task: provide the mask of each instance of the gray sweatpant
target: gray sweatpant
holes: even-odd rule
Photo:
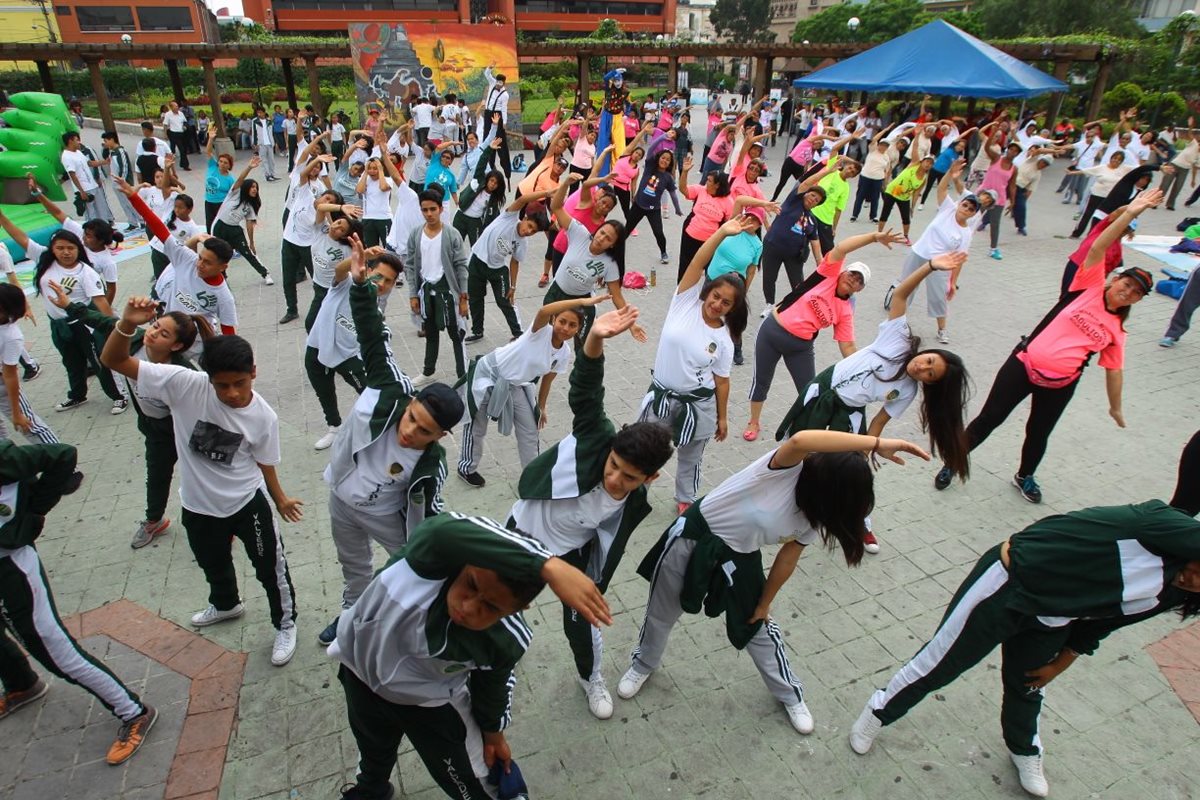
[[[692,503],[698,498],[701,481],[701,471],[704,449],[716,430],[716,396],[695,402],[697,418],[696,431],[691,441],[687,445],[678,446],[676,452],[678,460],[675,484],[675,498],[677,502]],[[680,405],[678,401],[670,401],[667,416],[659,417],[654,411],[651,393],[647,393],[640,412],[638,422],[660,422],[670,427]]]
[[[19,394],[19,401],[22,413],[33,423],[28,432],[22,432],[26,439],[32,444],[55,444],[61,442],[47,423],[35,412],[22,391]],[[0,438],[11,439],[7,422],[12,420],[13,412],[7,391],[0,387]]]
[[[144,224],[142,217],[138,214],[125,194],[114,186],[114,193],[116,197],[128,224],[137,227],[142,227]]]
[[[948,305],[947,294],[949,287],[949,271],[936,270],[923,281],[926,295],[928,317],[946,317],[948,313]],[[905,260],[899,277],[894,286],[898,285],[924,265],[929,260],[910,250]]]
[[[372,515],[355,508],[344,502],[331,490],[329,504],[332,533],[339,562],[342,568],[344,583],[342,605],[343,609],[349,609],[366,588],[374,575],[373,556],[371,542],[376,542],[391,556],[407,542],[407,531],[404,519],[400,514]]]
[[[271,144],[259,144],[257,148],[259,158],[262,162],[264,173],[264,178],[276,178],[275,170],[273,144]]]
[[[513,404],[513,431],[522,468],[528,465],[539,453],[539,433],[534,411],[533,385],[511,387],[510,397]],[[467,421],[463,427],[459,471],[469,474],[477,471],[484,452],[484,440],[490,420],[486,410],[492,391],[490,387],[484,394],[474,418]]]
[[[1184,292],[1180,298],[1167,330],[1164,336],[1178,340],[1190,327],[1191,319],[1196,309],[1200,304],[1200,268],[1194,268],[1189,277]]]
[[[684,518],[678,518],[652,578],[646,613],[639,635],[639,640],[631,656],[631,667],[644,674],[649,674],[660,667],[670,632],[684,611],[679,603],[687,567],[696,543],[679,535],[685,525]],[[803,686],[791,670],[781,630],[770,618],[754,636],[745,648],[772,695],[784,705],[793,705],[803,700]]]
[[[99,219],[111,222],[115,220],[102,183],[88,193],[92,199],[86,203],[85,216],[85,220]]]
[[[815,365],[813,341],[800,338],[787,331],[775,318],[773,314],[769,314],[760,326],[755,343],[754,370],[748,398],[754,402],[764,402],[768,394],[778,362],[782,358],[792,379],[798,396],[815,376]]]

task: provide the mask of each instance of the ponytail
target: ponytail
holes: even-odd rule
[[[172,311],[163,315],[173,320],[176,326],[176,340],[181,346],[178,351],[185,351],[191,348],[198,335],[202,342],[207,342],[215,336],[215,332],[209,320],[201,315],[189,315],[180,311]]]

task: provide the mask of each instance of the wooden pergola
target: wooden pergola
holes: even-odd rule
[[[62,61],[83,62],[88,69],[103,124],[110,130],[115,126],[101,69],[104,61],[162,60],[168,69],[175,98],[180,102],[185,98],[178,69],[180,61],[197,60],[202,64],[206,89],[212,110],[212,123],[220,137],[225,137],[224,121],[214,67],[215,59],[279,59],[282,67],[289,104],[297,105],[291,62],[300,58],[305,62],[311,103],[322,116],[326,113],[317,73],[317,59],[348,59],[351,54],[348,40],[323,43],[286,43],[164,44],[0,43],[0,60],[35,61],[45,91],[55,92],[50,63]],[[766,94],[773,63],[801,59],[813,64],[826,59],[842,60],[871,48],[873,43],[841,43],[831,44],[767,43],[754,44],[670,42],[630,42],[599,43],[518,43],[518,58],[527,60],[553,58],[576,60],[580,88],[590,85],[589,59],[596,56],[626,58],[667,63],[669,87],[678,87],[679,58],[753,58],[755,65],[754,93],[759,96]],[[1065,81],[1072,63],[1097,63],[1099,68],[1092,88],[1087,117],[1096,118],[1113,63],[1121,54],[1113,48],[1098,44],[998,44],[997,48],[1024,62],[1053,61],[1053,76]],[[1061,108],[1062,94],[1052,97],[1046,124],[1052,126]],[[950,97],[943,97],[943,116],[948,112]]]

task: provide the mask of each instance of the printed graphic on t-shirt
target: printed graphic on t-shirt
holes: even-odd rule
[[[582,264],[572,264],[567,269],[568,274],[575,280],[581,283],[598,285],[601,277],[605,272],[605,263],[600,260],[593,259],[587,261]]]
[[[496,239],[495,245],[498,254],[506,259],[512,257],[515,253],[517,246],[517,240],[501,236]]]
[[[834,324],[833,309],[828,297],[818,294],[808,294],[805,298],[806,303],[813,315],[818,328],[823,328]]]
[[[194,427],[189,442],[190,449],[212,462],[226,466],[230,465],[244,439],[242,434],[228,431],[210,422],[199,420]]]
[[[791,228],[792,233],[802,235],[811,236],[814,229],[813,221],[809,215],[805,214],[798,218]]]
[[[401,476],[404,470],[403,465],[397,462],[393,462],[389,466],[388,472],[391,477],[384,481],[376,482],[375,486],[365,499],[356,503],[358,507],[366,508],[375,506],[379,498],[385,487],[389,487],[395,485],[399,476]]]
[[[352,318],[345,315],[346,314],[339,313],[336,318],[336,324],[338,327],[352,335],[356,335],[357,333],[355,325]]]
[[[1075,325],[1077,329],[1095,343],[1097,351],[1102,350],[1111,344],[1112,338],[1102,320],[1098,319],[1090,309],[1079,309],[1069,317],[1070,322]]]
[[[188,313],[195,314],[207,314],[211,308],[216,307],[218,301],[216,295],[206,291],[200,291],[194,296],[178,290],[175,293],[175,298],[178,304],[187,310]]]
[[[660,180],[658,175],[653,175],[647,179],[643,191],[644,194],[650,197],[656,197],[658,193],[657,190]]]

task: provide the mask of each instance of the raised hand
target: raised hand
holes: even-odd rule
[[[262,163],[261,159],[257,156],[253,156],[249,162],[249,168],[252,170],[258,168]]]
[[[636,324],[639,312],[635,306],[628,305],[620,309],[613,310],[599,316],[594,321],[590,333],[602,339],[611,338],[630,329]]]
[[[361,219],[362,217],[363,211],[361,207],[350,203],[346,203],[341,206],[342,212],[347,216],[353,219]]]
[[[61,285],[51,279],[48,283],[50,289],[54,292],[54,296],[49,298],[52,304],[64,310],[70,305],[71,301],[69,297],[63,289]]]
[[[1164,197],[1163,193],[1157,189],[1151,189],[1141,193],[1129,203],[1129,210],[1135,214],[1138,214],[1147,209],[1158,205],[1163,201]]]
[[[122,320],[135,326],[142,325],[157,318],[159,302],[147,296],[135,296],[128,301],[122,316]]]
[[[361,284],[365,283],[367,277],[366,256],[360,237],[356,234],[352,234],[349,238],[349,243],[351,248],[350,261],[350,274],[355,284]]]
[[[874,449],[874,453],[897,464],[903,465],[906,461],[897,454],[904,452],[916,456],[926,461],[931,461],[931,456],[925,450],[914,444],[904,440],[879,438],[878,443]]]
[[[903,243],[907,238],[901,233],[896,233],[893,228],[889,228],[885,231],[875,233],[875,242],[883,245],[889,249],[895,244]]]
[[[967,261],[968,253],[960,251],[941,255],[934,257],[930,262],[931,267],[936,271],[950,271],[960,267]]]
[[[580,300],[580,306],[595,306],[612,299],[610,294],[602,294],[600,295],[594,295]]]
[[[120,191],[127,196],[133,196],[136,192],[135,188],[128,183],[120,176],[113,176],[113,180],[119,191]]]

